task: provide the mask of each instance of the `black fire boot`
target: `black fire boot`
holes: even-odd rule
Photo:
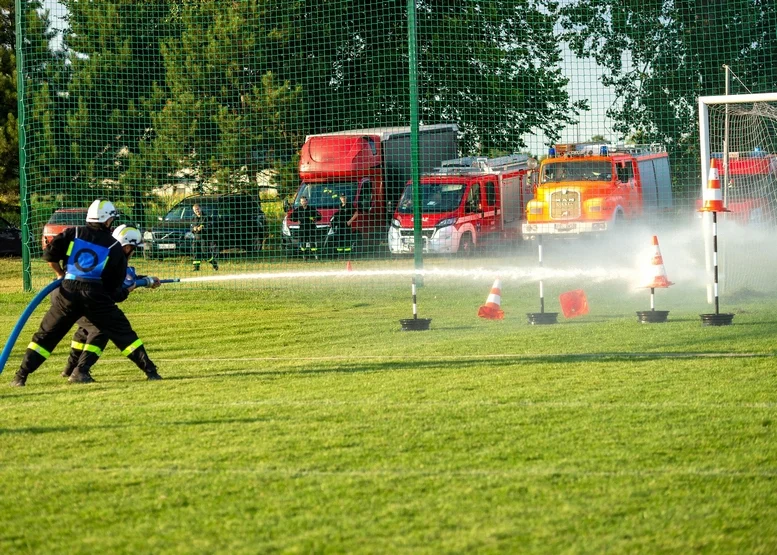
[[[62,378],[69,378],[78,364],[79,359],[82,353],[82,351],[71,349],[68,359],[64,368],[61,374]]]
[[[162,380],[162,377],[158,374],[156,365],[151,361],[146,352],[144,346],[140,346],[127,357],[134,362],[146,375],[148,381]]]
[[[20,370],[15,374],[13,381],[9,384],[13,387],[23,387],[26,385],[27,375]]]
[[[68,382],[73,383],[86,384],[95,382],[88,370],[84,370],[76,368],[69,377]]]

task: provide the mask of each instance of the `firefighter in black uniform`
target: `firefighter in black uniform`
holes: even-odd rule
[[[321,214],[314,208],[308,204],[308,198],[305,196],[300,196],[300,206],[291,211],[290,218],[299,222],[299,244],[303,260],[309,256],[313,256],[317,258],[318,250],[318,246],[316,240],[316,223],[321,220]]]
[[[61,375],[73,382],[81,382],[88,381],[91,376],[91,369],[102,354],[109,340],[108,336],[91,323],[85,316],[77,321],[78,328],[72,339],[70,353],[64,370]],[[111,295],[117,303],[124,301],[137,285],[137,280],[144,279],[147,287],[154,289],[160,286],[160,282],[158,278],[150,276],[138,276],[133,266],[128,266],[124,281],[120,290]],[[113,237],[120,243],[125,254],[129,260],[137,247],[142,246],[142,237],[140,232],[135,226],[121,225],[113,233]]]
[[[149,380],[161,379],[153,362],[149,359],[142,342],[132,328],[124,313],[118,308],[112,296],[122,285],[127,271],[127,259],[119,242],[111,235],[110,226],[118,214],[112,203],[106,200],[95,200],[89,208],[86,219],[87,225],[70,228],[56,236],[46,248],[43,257],[63,284],[50,295],[51,305],[27,348],[21,365],[12,382],[12,386],[25,386],[29,375],[42,365],[56,346],[80,318],[85,316],[113,342],[131,360],[143,370]],[[75,383],[92,381],[89,375],[74,379]]]
[[[352,225],[360,213],[349,201],[347,195],[343,193],[339,195],[340,207],[334,214],[330,220],[331,228],[331,232],[333,236],[335,249],[338,254],[347,253],[351,253],[355,235]]]
[[[195,204],[192,208],[195,215],[191,228],[194,240],[192,245],[193,251],[193,271],[199,271],[202,260],[207,256],[206,261],[211,263],[214,270],[219,270],[217,258],[218,250],[215,235],[214,222],[211,216],[204,214],[199,204]]]

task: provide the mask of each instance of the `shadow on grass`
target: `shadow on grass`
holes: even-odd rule
[[[4,435],[19,434],[29,434],[36,435],[54,433],[67,433],[76,431],[81,432],[96,431],[112,429],[128,429],[142,427],[144,423],[137,423],[133,424],[103,424],[97,425],[81,424],[69,426],[58,426],[7,428],[0,428],[0,436]],[[226,425],[243,424],[252,424],[274,420],[274,418],[237,418],[209,419],[186,421],[164,422],[155,422],[154,427],[193,426]]]

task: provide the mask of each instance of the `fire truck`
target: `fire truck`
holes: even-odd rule
[[[767,154],[759,150],[747,152],[729,152],[727,176],[724,171],[723,157],[721,153],[713,153],[712,165],[718,169],[721,180],[725,180],[726,208],[731,211],[724,216],[728,219],[746,225],[759,225],[775,223],[774,207],[777,203],[777,155]]]
[[[559,144],[549,150],[549,155],[540,165],[534,198],[527,203],[526,219],[521,229],[525,240],[540,234],[563,235],[602,232],[612,229],[622,221],[635,219],[671,209],[673,204],[669,159],[665,147],[658,145],[613,145],[586,143],[582,144]]]
[[[423,253],[471,255],[475,248],[490,242],[509,241],[519,238],[525,205],[532,196],[532,186],[529,173],[537,164],[536,160],[525,155],[516,154],[497,158],[467,157],[443,161],[439,167],[420,177],[420,208]],[[389,248],[393,254],[411,253],[415,251],[413,190],[412,183],[408,183],[396,209],[388,235]]]

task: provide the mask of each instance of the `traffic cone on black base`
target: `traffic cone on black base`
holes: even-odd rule
[[[650,268],[643,287],[650,288],[651,292],[651,309],[648,311],[637,311],[638,321],[641,323],[661,323],[666,322],[669,311],[655,311],[654,292],[656,288],[667,288],[674,284],[668,280],[661,253],[660,252],[657,236],[653,236],[652,243],[654,248]]]

